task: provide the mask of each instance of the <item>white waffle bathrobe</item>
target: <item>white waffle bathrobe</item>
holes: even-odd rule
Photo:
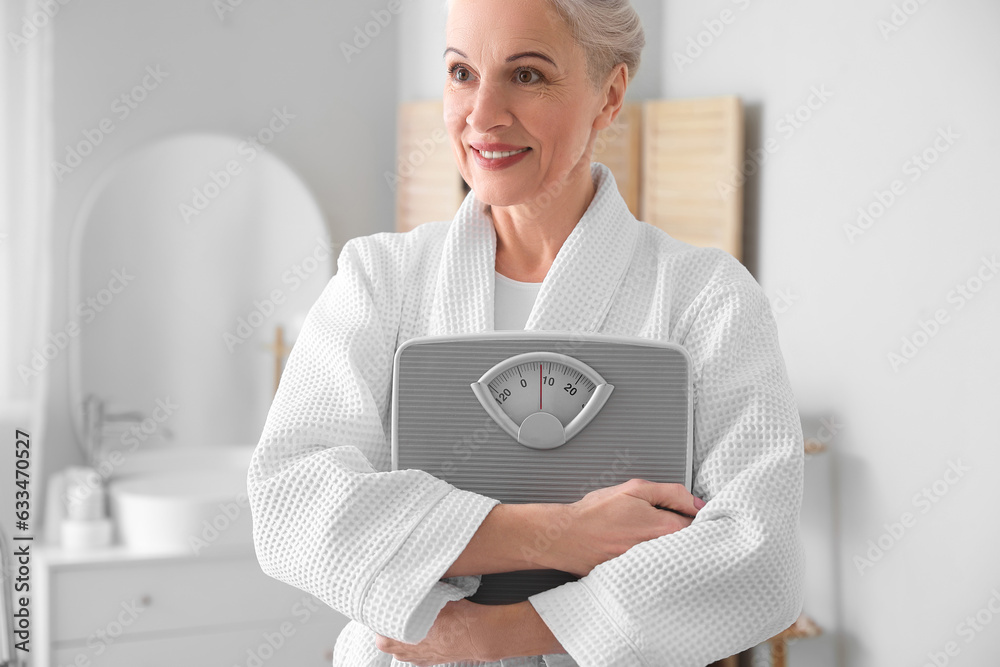
[[[798,533],[803,461],[801,427],[787,378],[768,299],[743,266],[721,250],[693,248],[632,217],[608,168],[592,164],[597,196],[559,251],[543,283],[525,328],[629,335],[677,342],[692,355],[695,398],[694,493],[709,502],[689,528],[639,545],[580,580],[530,598],[533,605],[569,655],[503,661],[503,665],[578,665],[582,667],[698,667],[761,642],[792,624],[800,610],[802,565]],[[338,271],[310,312],[291,353],[248,474],[257,555],[265,573],[311,593],[353,620],[338,640],[333,664],[354,667],[400,665],[374,648],[374,632],[408,642],[422,640],[445,602],[471,595],[479,581],[475,576],[440,581],[497,501],[457,489],[421,470],[390,471],[390,412],[392,361],[397,346],[415,336],[492,331],[496,232],[482,204],[470,192],[453,221],[427,223],[406,234],[381,233],[348,241],[338,259]]]

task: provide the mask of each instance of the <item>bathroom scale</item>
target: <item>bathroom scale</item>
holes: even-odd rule
[[[637,478],[684,485],[691,490],[693,410],[690,355],[680,345],[643,338],[547,331],[499,331],[470,334],[418,337],[401,343],[394,356],[391,413],[392,469],[421,469],[461,489],[494,498],[502,503],[572,503],[594,490]],[[577,578],[571,574],[550,569],[484,575],[471,601],[483,604],[512,604]],[[542,551],[556,535],[538,535],[534,547]]]

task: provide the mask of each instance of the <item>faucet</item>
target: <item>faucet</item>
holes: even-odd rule
[[[0,525],[0,667],[19,667],[23,662],[16,657],[15,636],[15,628],[13,612],[13,595],[12,580],[14,571],[7,536]]]
[[[115,422],[140,424],[148,417],[139,411],[115,413],[106,413],[104,402],[95,394],[90,393],[83,400],[84,430],[83,446],[88,466],[96,469],[98,455],[101,449],[105,431],[106,424]],[[166,426],[161,424],[157,429],[168,439],[173,438],[173,432]]]

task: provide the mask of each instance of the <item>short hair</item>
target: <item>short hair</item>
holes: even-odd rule
[[[595,88],[599,88],[614,68],[622,62],[627,66],[629,82],[633,79],[640,65],[642,51],[645,45],[645,34],[639,17],[629,0],[545,0],[564,20],[575,40],[583,49],[586,55],[589,76]],[[455,0],[446,0],[446,8],[449,12]]]

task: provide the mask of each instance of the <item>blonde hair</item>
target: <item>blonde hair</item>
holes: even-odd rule
[[[639,17],[629,0],[545,0],[565,21],[575,40],[586,52],[588,73],[595,88],[599,88],[617,65],[623,63],[627,66],[629,82],[633,79],[640,65],[642,51],[645,45],[645,34]],[[446,0],[446,11],[450,11],[455,0]]]

